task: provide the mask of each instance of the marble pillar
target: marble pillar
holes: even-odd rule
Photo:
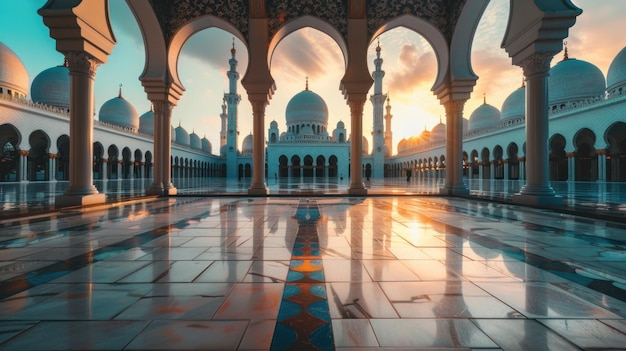
[[[93,183],[93,142],[94,82],[97,66],[102,63],[83,51],[70,51],[65,53],[70,77],[70,145],[69,184],[64,193],[55,199],[55,205],[59,207],[87,205],[91,204],[104,203],[106,199],[105,194],[99,193]]]
[[[446,115],[446,151],[445,180],[444,187],[440,189],[440,194],[455,195],[465,195],[469,194],[469,190],[464,184],[462,179],[463,163],[462,138],[462,124],[463,110],[466,100],[450,100],[444,104]]]
[[[164,100],[152,100],[154,111],[154,181],[146,191],[146,194],[164,196],[175,195],[177,190],[173,185],[171,181],[171,114],[174,105],[168,101]]]
[[[549,143],[548,106],[548,78],[551,60],[555,53],[536,53],[525,59],[519,64],[523,69],[526,80],[526,116],[525,120],[526,128],[526,182],[519,193],[512,196],[513,203],[553,207],[564,205],[561,197],[556,195],[549,182],[549,166],[548,147]]]
[[[251,100],[253,112],[253,164],[252,181],[247,193],[250,195],[268,195],[268,189],[265,182],[265,154],[264,131],[265,109],[267,104],[267,100]]]
[[[363,109],[366,98],[360,99],[349,98],[348,102],[351,114],[351,125],[350,150],[350,186],[348,190],[349,195],[367,195],[367,190],[364,185],[362,175],[362,129]]]

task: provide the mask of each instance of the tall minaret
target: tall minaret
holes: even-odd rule
[[[227,110],[226,99],[225,96],[223,99],[223,103],[221,107],[222,108],[222,112],[220,115],[221,120],[220,141],[220,154],[221,156],[225,156],[225,154],[221,155],[222,151],[222,147],[227,144],[227,125],[228,115]],[[227,151],[225,150],[224,150],[224,154]]]
[[[385,156],[391,156],[392,152],[393,143],[391,127],[391,120],[393,116],[390,112],[391,110],[390,100],[389,95],[387,98],[386,113],[384,117],[385,119],[385,129],[384,140],[386,151]]]
[[[238,128],[238,105],[242,97],[237,92],[237,82],[239,78],[239,74],[236,70],[237,68],[236,51],[233,38],[233,45],[231,51],[231,57],[229,61],[230,69],[227,73],[227,77],[229,78],[229,92],[223,95],[227,105],[227,122],[226,149],[227,178],[236,178],[238,175],[237,159],[238,153],[238,137],[239,133]]]
[[[371,95],[370,99],[373,105],[373,154],[372,177],[375,178],[384,178],[385,138],[383,120],[383,113],[384,103],[386,99],[386,95],[382,94],[382,80],[385,74],[385,73],[381,68],[383,61],[380,55],[381,53],[381,48],[379,42],[376,48],[375,70],[372,74],[374,81],[374,95]]]

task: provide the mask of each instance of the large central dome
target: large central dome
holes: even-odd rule
[[[287,126],[306,123],[322,124],[326,128],[328,121],[328,109],[326,104],[320,96],[313,92],[307,89],[295,95],[289,102],[286,108],[286,120]]]

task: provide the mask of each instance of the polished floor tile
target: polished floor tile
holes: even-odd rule
[[[0,222],[0,350],[283,350],[302,332],[322,350],[559,350],[626,350],[626,225],[533,208],[454,198],[403,196],[378,196],[369,198],[332,197],[306,198],[171,197],[83,213],[69,213],[31,222]]]

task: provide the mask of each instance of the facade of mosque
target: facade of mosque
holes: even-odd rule
[[[566,57],[551,69],[549,81],[550,135],[550,180],[626,181],[626,47],[614,59],[606,77],[591,63]],[[68,180],[69,163],[69,86],[68,69],[63,65],[44,70],[34,79],[29,92],[27,72],[21,61],[8,47],[0,42],[0,181]],[[299,182],[323,182],[350,177],[350,137],[343,121],[338,122],[333,131],[328,130],[328,107],[321,97],[309,89],[307,80],[305,89],[290,100],[285,111],[285,130],[279,129],[278,121],[272,121],[265,137],[265,176]],[[521,86],[507,97],[500,110],[485,101],[463,121],[463,176],[467,178],[516,180],[525,178],[525,85]],[[373,105],[372,151],[363,136],[363,178],[403,177],[408,174],[444,178],[446,166],[446,125],[440,122],[433,129],[397,143],[397,155],[392,155],[391,112],[390,100],[382,91],[383,77],[381,51],[378,45],[374,73],[374,93],[370,98]],[[219,153],[215,155],[208,139],[186,131],[181,125],[171,128],[172,142],[171,170],[173,178],[213,177],[252,178],[253,134],[246,136],[239,147],[238,113],[236,109],[242,97],[237,93],[237,68],[236,51],[233,46],[227,74],[230,84],[222,105]],[[95,179],[151,178],[155,113],[149,111],[139,116],[134,107],[124,99],[120,88],[119,94],[102,105],[94,125],[93,172]]]
[[[609,68],[606,79],[600,69],[591,63],[569,57],[566,48],[564,59],[551,68],[548,82],[549,104],[549,167],[550,181],[626,181],[626,48],[622,49],[613,60]],[[488,104],[486,100],[463,123],[463,176],[472,179],[493,179],[512,180],[525,179],[526,143],[525,125],[526,89],[524,84],[506,98],[500,109]],[[419,135],[400,141],[397,146],[398,154],[386,160],[386,176],[402,176],[408,171],[416,175],[443,177],[445,173],[445,142],[446,126],[440,123],[430,131],[425,130]]]

